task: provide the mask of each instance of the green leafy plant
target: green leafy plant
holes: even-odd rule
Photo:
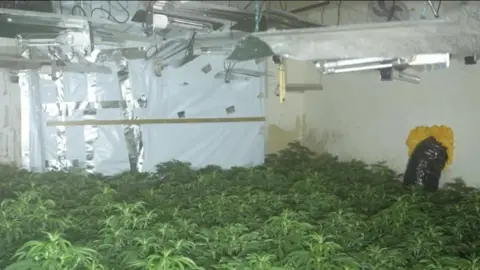
[[[4,165],[0,171],[0,244],[4,250],[0,254],[0,268],[10,270],[63,270],[168,269],[196,270],[200,269],[245,270],[327,270],[331,269],[368,270],[401,269],[405,270],[450,269],[465,270],[480,269],[480,237],[477,232],[480,227],[480,193],[459,179],[433,194],[426,194],[417,188],[404,188],[397,173],[381,163],[369,165],[359,161],[342,162],[330,155],[317,155],[297,143],[292,143],[288,149],[267,157],[264,165],[249,168],[235,167],[228,170],[212,165],[195,171],[188,163],[173,161],[158,165],[155,173],[124,173],[114,176],[88,175],[81,171],[34,173]]]

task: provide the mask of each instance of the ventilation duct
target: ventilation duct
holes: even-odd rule
[[[480,22],[473,22],[469,25],[458,22],[436,20],[434,21],[397,22],[374,23],[359,25],[347,25],[343,26],[260,32],[251,34],[241,40],[230,55],[229,60],[243,61],[276,55],[297,60],[313,61],[323,59],[340,59],[374,57],[380,57],[390,59],[397,57],[434,53],[448,53],[463,56],[470,55],[474,52],[480,51],[480,43],[476,41],[480,40]]]
[[[52,66],[51,57],[57,58],[55,65],[65,71],[80,72],[90,69],[94,72],[104,73],[111,70],[101,68],[94,64],[98,59],[109,58],[115,52],[120,49],[122,54],[127,55],[129,59],[137,59],[146,53],[140,48],[159,43],[154,39],[150,39],[141,34],[130,34],[124,32],[124,26],[102,19],[94,20],[90,18],[75,16],[69,16],[58,14],[8,9],[0,9],[0,37],[7,38],[15,38],[19,46],[17,52],[7,57],[1,57],[0,66],[8,66],[14,69],[37,69],[41,66]],[[15,59],[22,56],[18,53],[28,48],[32,53],[30,59]],[[77,63],[69,62],[75,58]]]
[[[199,32],[206,32],[219,30],[224,26],[226,21],[230,25],[232,25],[230,29],[246,32],[253,32],[254,28],[255,15],[253,12],[223,5],[211,4],[205,3],[201,1],[155,1],[149,8],[150,10],[144,14],[153,18],[145,18],[145,21],[152,23],[156,33],[164,36],[173,30],[183,29],[192,30]],[[316,27],[321,25],[308,22],[300,19],[292,13],[274,10],[270,10],[267,16],[263,16],[261,22],[264,26],[269,28],[284,29]],[[168,19],[165,24],[165,18],[160,16],[166,16]]]

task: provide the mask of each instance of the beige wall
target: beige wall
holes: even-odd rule
[[[454,162],[444,175],[444,181],[461,175],[472,185],[480,184],[477,178],[480,144],[476,142],[480,135],[480,126],[476,116],[479,106],[480,94],[478,82],[479,66],[466,68],[456,61],[451,68],[422,74],[422,83],[417,85],[399,82],[380,82],[377,74],[347,74],[324,77],[324,91],[305,94],[304,113],[306,117],[307,126],[312,127],[309,141],[304,141],[307,146],[333,153],[344,159],[357,159],[369,162],[385,161],[396,170],[403,171],[407,161],[407,149],[404,143],[409,132],[414,126],[441,124],[450,126],[454,131],[456,143]]]
[[[421,73],[422,82],[418,85],[401,82],[380,82],[378,73],[355,73],[323,76],[322,80],[324,91],[310,91],[303,94],[287,95],[287,102],[284,106],[269,100],[270,107],[267,114],[270,123],[290,131],[287,137],[292,140],[300,137],[305,145],[319,152],[327,151],[337,155],[342,159],[357,159],[372,163],[385,160],[388,165],[399,171],[403,171],[408,158],[405,141],[411,129],[419,125],[445,124],[451,127],[455,134],[456,146],[453,164],[444,174],[442,181],[447,181],[455,177],[462,177],[471,185],[479,185],[480,181],[477,177],[480,145],[476,140],[480,137],[480,127],[476,114],[480,105],[480,87],[479,82],[480,66],[465,66],[459,62],[453,62],[449,69]],[[367,21],[365,12],[356,4],[347,4],[342,23]],[[320,78],[320,74],[312,75],[312,65],[297,65],[294,72],[297,80],[309,81]],[[326,21],[336,22],[336,9],[332,7],[323,14]],[[269,141],[277,142],[277,149],[286,139],[280,142],[274,138],[278,131],[269,134]],[[309,14],[310,18],[318,18],[318,12]],[[290,116],[282,118],[270,118],[280,114]],[[297,131],[299,125],[302,131]]]
[[[285,148],[289,142],[298,140],[302,141],[305,127],[304,126],[305,122],[304,107],[305,102],[303,93],[289,93],[287,94],[285,103],[280,103],[280,100],[276,93],[277,93],[278,78],[277,66],[269,59],[267,61],[267,72],[273,75],[266,78],[266,100],[265,111],[267,122],[267,129],[266,152],[269,153],[273,153]]]

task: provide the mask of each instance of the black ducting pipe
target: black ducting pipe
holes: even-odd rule
[[[428,137],[417,145],[412,153],[408,162],[403,182],[405,186],[422,185],[425,191],[432,192],[438,190],[442,171],[445,167],[446,163],[448,159],[447,148],[443,146],[433,137]]]

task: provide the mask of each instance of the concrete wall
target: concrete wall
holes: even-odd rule
[[[274,125],[281,126],[283,130],[290,130],[289,139],[301,137],[302,143],[318,152],[327,151],[337,155],[342,159],[358,159],[371,163],[385,160],[388,165],[399,171],[404,171],[408,157],[405,142],[410,130],[419,125],[445,124],[451,127],[455,133],[456,145],[453,165],[444,172],[442,183],[454,177],[462,177],[471,185],[480,185],[480,179],[476,178],[480,146],[476,141],[480,136],[480,125],[477,121],[476,114],[479,110],[480,91],[479,85],[480,66],[466,66],[455,61],[449,69],[421,73],[422,82],[417,85],[401,82],[380,82],[378,73],[355,73],[323,76],[322,80],[324,91],[310,91],[303,94],[287,95],[287,104],[282,106],[278,104],[268,112],[273,115],[290,115],[283,118],[272,118]],[[345,3],[341,10],[341,23],[358,23],[368,21],[366,11],[367,2]],[[298,80],[308,81],[320,78],[318,74],[312,75],[312,65],[296,66],[294,71]],[[337,21],[337,5],[333,4],[323,12],[323,22],[334,25]],[[321,9],[307,14],[312,19],[321,20]],[[301,123],[302,132],[297,136],[298,118]],[[411,7],[412,13],[420,9],[419,5]],[[273,133],[268,139],[275,141]]]

